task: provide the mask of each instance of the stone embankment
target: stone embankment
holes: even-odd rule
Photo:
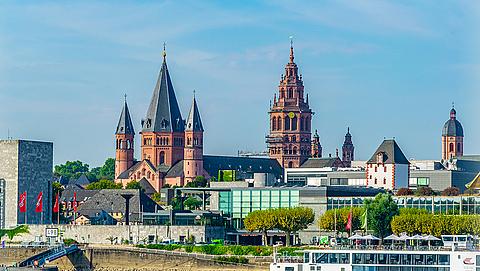
[[[249,264],[243,264],[221,263],[213,259],[218,256],[189,253],[166,251],[117,246],[115,247],[85,247],[81,252],[56,260],[48,265],[56,266],[61,270],[90,270],[121,271],[132,271],[136,270],[140,271],[167,270],[194,270],[198,271],[217,270],[267,270],[271,261],[271,257],[247,257],[249,260]],[[42,249],[8,248],[6,249],[0,249],[0,265],[8,265],[17,262],[42,251]]]

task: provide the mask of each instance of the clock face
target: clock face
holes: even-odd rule
[[[289,118],[293,119],[295,116],[296,115],[292,112],[289,112],[288,115]]]

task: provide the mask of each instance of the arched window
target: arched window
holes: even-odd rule
[[[296,131],[297,129],[297,118],[295,115],[291,120],[292,124],[291,125],[291,130],[292,130]]]
[[[454,150],[454,145],[455,144],[451,143],[449,145],[449,152],[453,152]]]
[[[276,125],[277,121],[276,117],[273,117],[272,122],[272,131],[275,131],[276,129]]]
[[[189,136],[187,139],[187,145],[191,145],[191,139]]]
[[[161,151],[159,157],[160,155],[159,164],[164,164],[165,162],[165,152],[163,151]]]
[[[290,89],[288,91],[288,98],[293,98],[293,91],[294,90]]]
[[[305,119],[305,129],[306,131],[310,131],[310,118],[308,117],[306,118]]]
[[[146,172],[146,170],[144,167],[142,170],[142,176],[145,176]]]
[[[297,154],[297,147],[294,147],[293,150],[293,154]]]
[[[131,143],[129,139],[127,139],[126,142],[126,147],[127,149],[131,149]]]
[[[288,164],[288,167],[291,168],[293,167],[293,163],[291,160]]]
[[[300,131],[303,131],[305,126],[304,127],[305,123],[305,119],[306,118],[302,117],[300,119]]]
[[[150,171],[148,171],[147,174],[147,178],[150,179],[151,175]]]
[[[166,140],[165,145],[169,145],[169,138],[166,138]]]
[[[290,130],[290,120],[287,116],[284,120],[284,130]]]
[[[281,117],[278,117],[277,122],[277,129],[280,130],[281,130],[282,125],[281,121]]]
[[[461,149],[461,143],[457,143],[457,152],[461,152],[462,147]]]

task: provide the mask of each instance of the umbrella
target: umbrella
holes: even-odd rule
[[[442,240],[434,236],[430,235],[427,235],[423,237],[423,240],[430,241],[439,241]]]
[[[424,240],[424,238],[420,235],[417,234],[413,236],[407,239],[414,240]]]
[[[347,239],[351,240],[363,240],[364,237],[360,235],[356,234],[353,235]]]
[[[399,242],[400,241],[405,241],[411,238],[406,234],[404,233],[402,234],[398,237]]]
[[[362,239],[365,240],[375,240],[377,241],[381,239],[377,237],[372,235],[366,235],[365,237],[364,235]]]
[[[384,238],[384,240],[390,240],[394,241],[401,240],[398,238],[400,237],[394,234],[392,234]]]

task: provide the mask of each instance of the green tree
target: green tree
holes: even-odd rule
[[[382,239],[391,233],[391,222],[394,216],[398,215],[399,209],[397,205],[394,201],[392,196],[386,193],[382,193],[377,195],[373,200],[370,199],[366,200],[364,204],[366,209],[367,215],[368,229],[374,231],[374,233]]]
[[[78,161],[68,161],[67,160],[65,164],[56,165],[54,169],[54,175],[57,176],[62,176],[70,180],[71,179],[75,179],[79,177],[83,174],[85,174],[89,172],[89,165],[80,161],[76,160]]]
[[[203,176],[197,176],[193,181],[186,184],[185,187],[207,187],[208,181],[207,183],[207,179]]]
[[[20,225],[12,229],[0,229],[0,238],[1,240],[3,236],[7,235],[10,240],[11,240],[16,236],[21,235],[19,234],[29,233],[29,229],[28,225]]]
[[[286,246],[290,246],[290,238],[291,234],[301,230],[305,229],[314,221],[315,215],[311,208],[303,207],[295,207],[293,208],[282,208],[274,209],[274,215],[276,220],[276,224],[278,229],[284,231],[286,235]]]
[[[136,189],[141,190],[143,189],[138,181],[134,180],[133,180],[129,182],[128,182],[125,187],[125,189]]]
[[[327,210],[323,215],[319,217],[318,224],[319,228],[323,230],[332,231],[343,232],[347,231],[346,226],[348,222],[348,217],[351,211],[352,213],[352,231],[359,230],[361,227],[361,216],[364,212],[364,208],[360,207],[343,207],[345,208]]]
[[[267,232],[275,228],[277,221],[275,216],[276,212],[270,208],[266,210],[259,210],[251,212],[245,217],[244,222],[245,229],[251,232],[258,231],[262,233],[262,245],[268,245]]]
[[[114,181],[108,180],[99,180],[99,181],[91,183],[85,188],[88,190],[92,190],[111,189],[122,189],[122,184],[120,183],[115,183]]]
[[[202,205],[202,201],[190,196],[183,202],[184,206],[190,210],[195,210],[199,209]]]
[[[156,202],[156,203],[161,205],[165,205],[165,202],[162,201],[162,198],[161,193],[155,192],[157,193],[155,193],[151,195],[151,199]]]
[[[461,193],[460,192],[459,188],[455,187],[448,187],[444,189],[441,194],[443,196],[457,196]]]
[[[114,180],[115,178],[115,159],[113,158],[107,158],[102,167],[100,168],[99,173],[100,174],[99,178],[111,180]]]

